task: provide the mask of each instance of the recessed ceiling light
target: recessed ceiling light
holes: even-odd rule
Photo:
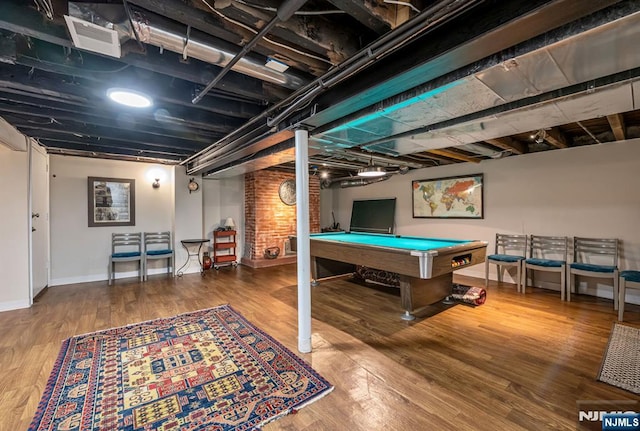
[[[147,96],[139,92],[123,88],[112,88],[107,91],[108,97],[112,100],[120,104],[131,107],[142,108],[150,107],[152,104],[152,100]]]

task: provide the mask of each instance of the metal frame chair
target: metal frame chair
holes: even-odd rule
[[[561,300],[565,301],[568,245],[568,238],[565,236],[549,236],[531,235],[530,240],[530,257],[524,261],[524,278],[525,282],[523,288],[524,293],[527,283],[527,274],[529,270],[559,273],[561,278],[560,285]],[[534,277],[532,274],[532,286],[534,283]]]
[[[168,274],[172,274],[175,269],[175,255],[171,238],[171,232],[167,231],[160,232],[144,232],[144,280],[148,280],[148,260],[168,259],[167,272]]]
[[[496,233],[495,246],[495,254],[488,255],[485,261],[485,288],[488,287],[489,271],[489,265],[494,263],[497,267],[497,274],[498,282],[502,283],[504,269],[516,267],[516,284],[517,292],[520,292],[522,287],[522,262],[526,259],[526,255],[528,246],[528,236],[521,234],[508,234]]]
[[[622,322],[623,320],[624,311],[626,299],[625,295],[627,288],[638,289],[640,290],[640,271],[632,270],[626,270],[620,272],[619,279],[619,301],[618,316],[618,320]]]
[[[576,293],[575,286],[575,275],[597,278],[611,278],[613,282],[613,292],[614,310],[618,310],[619,292],[618,285],[619,281],[618,266],[618,258],[619,240],[608,238],[595,238],[575,237],[573,243],[574,254],[573,257],[574,262],[570,264],[568,276],[569,278],[568,301],[570,301],[571,293]]]
[[[139,232],[135,233],[112,233],[112,252],[109,258],[108,279],[108,285],[111,285],[114,278],[115,267],[115,263],[121,262],[140,261],[140,266],[139,271],[140,277],[140,281],[143,281],[144,263],[142,256],[142,234]],[[116,251],[118,250],[126,250],[124,251]]]

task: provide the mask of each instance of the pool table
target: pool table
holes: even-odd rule
[[[310,235],[311,274],[314,282],[318,280],[318,267],[321,260],[341,262],[393,272],[399,274],[401,303],[404,310],[403,320],[415,320],[414,312],[423,307],[440,301],[450,294],[452,286],[453,271],[484,262],[486,253],[487,241],[459,240],[351,232],[330,232]]]

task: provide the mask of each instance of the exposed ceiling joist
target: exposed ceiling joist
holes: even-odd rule
[[[555,128],[550,128],[552,129],[546,131],[544,139],[553,146],[557,148],[568,148],[569,144],[567,143],[567,139],[564,135],[559,129]]]
[[[622,114],[614,114],[609,116],[608,114],[607,119],[614,135],[616,140],[621,141],[626,139],[626,133],[624,121]]]
[[[340,25],[338,16],[326,14],[332,18],[326,19],[321,15],[294,15],[285,22],[278,23],[276,27],[270,32],[270,39],[275,38],[283,44],[288,44],[308,52],[328,58],[335,64],[345,60],[361,47],[359,40],[357,28],[346,28]],[[269,22],[274,12],[251,6],[247,3],[241,2],[216,2],[215,8],[230,22],[243,22],[253,29],[258,30],[267,22]],[[270,49],[276,50],[272,43]]]
[[[234,56],[274,15],[279,2],[268,0],[128,0],[138,30],[159,33],[145,34],[136,42],[120,1],[93,2],[56,0],[53,20],[38,12],[33,1],[5,0],[0,2],[0,111],[24,134],[36,136],[52,152],[68,150],[69,154],[137,160],[184,163],[192,174],[232,175],[290,160],[293,127],[309,128],[311,146],[321,152],[313,156],[314,169],[328,169],[332,178],[349,176],[372,160],[391,171],[468,162],[632,138],[640,134],[640,114],[633,109],[640,105],[640,56],[632,43],[640,37],[640,4],[632,0],[512,0],[414,0],[410,6],[392,1],[308,0],[297,16],[274,28],[248,53],[242,68],[235,69],[195,106],[191,100],[229,64],[225,56]],[[117,23],[122,58],[108,57],[73,46],[60,16],[67,11],[76,18],[104,26],[104,21]],[[154,106],[143,113],[114,107],[105,97],[105,88],[122,81],[134,82],[137,89],[153,94]],[[277,76],[263,64],[268,56],[284,62],[291,68]],[[530,131],[538,131],[538,139],[530,139]],[[161,33],[171,40],[164,45]],[[355,52],[346,62],[336,63]]]
[[[504,150],[508,150],[515,154],[523,154],[526,152],[526,148],[524,144],[512,138],[508,137],[503,138],[489,139],[485,141],[492,145]]]
[[[349,0],[329,0],[331,4],[351,15],[357,20],[368,28],[376,32],[377,34],[382,35],[396,26],[395,13],[395,9],[383,3],[371,2],[364,2]]]
[[[466,162],[478,163],[482,160],[475,157],[464,155],[452,150],[442,149],[433,149],[426,151],[429,153],[450,158],[453,159]]]

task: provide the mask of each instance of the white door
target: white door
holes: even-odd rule
[[[31,216],[31,301],[48,285],[49,275],[49,193],[48,170],[48,156],[45,149],[33,142],[31,148],[30,196]]]

